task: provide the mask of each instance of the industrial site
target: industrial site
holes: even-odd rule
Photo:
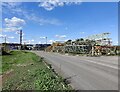
[[[20,43],[14,44],[16,43],[6,43],[6,42],[2,44],[1,44],[3,51],[16,50],[36,50],[41,51],[52,52],[63,53],[63,54],[67,53],[71,54],[75,55],[73,54],[92,56],[98,56],[107,55],[105,56],[112,55],[120,55],[120,46],[114,45],[112,45],[112,38],[109,38],[110,33],[106,33],[108,32],[104,33],[91,35],[85,38],[78,38],[74,40],[69,40],[65,42],[59,41],[54,42],[51,44],[47,44],[47,37],[46,40],[46,44],[22,44],[22,32],[20,35]]]
[[[119,59],[120,55],[120,46],[118,38],[118,6],[118,2],[107,2],[103,2],[99,1],[95,2],[85,2],[85,0],[72,1],[52,0],[45,0],[42,2],[39,0],[36,1],[32,0],[28,2],[19,0],[14,2],[9,2],[11,1],[6,2],[1,2],[1,7],[2,19],[0,31],[0,65],[0,91],[6,92],[9,91],[25,91],[31,92],[36,91],[40,92],[45,91],[52,92],[56,91],[65,92],[77,92],[86,91],[90,92],[97,91],[104,92],[108,91],[113,92],[118,92],[120,86],[119,83],[119,77],[120,63]]]

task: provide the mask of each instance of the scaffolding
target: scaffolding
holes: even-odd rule
[[[86,37],[85,39],[93,40],[96,41],[97,45],[106,46],[110,46],[112,42],[111,39],[112,38],[109,38],[110,33],[109,32],[105,32],[107,33],[96,34]]]
[[[116,47],[111,45],[112,41],[111,43],[111,38],[109,38],[110,33],[107,32],[105,33],[92,35],[87,37],[84,39],[82,38],[74,40],[76,41],[69,40],[63,43],[58,43],[60,42],[53,43],[51,47],[47,48],[49,49],[49,51],[61,53],[67,53],[78,54],[82,54],[92,56],[108,55],[112,54],[116,54]]]

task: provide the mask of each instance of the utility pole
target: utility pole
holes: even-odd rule
[[[22,30],[20,30],[20,51],[22,48]]]
[[[45,37],[46,39],[46,46],[45,51],[48,51],[46,50],[47,48],[47,37]]]
[[[22,30],[20,30],[20,44],[22,44]]]

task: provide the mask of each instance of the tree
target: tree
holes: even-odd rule
[[[78,44],[84,44],[83,40],[84,42],[84,39],[82,38],[78,39],[76,39],[75,43]]]
[[[69,40],[65,42],[67,45],[70,45],[72,41],[73,40]]]
[[[80,39],[76,39],[75,43],[78,45],[80,41]]]
[[[84,39],[82,38],[78,39],[81,41],[84,41]]]

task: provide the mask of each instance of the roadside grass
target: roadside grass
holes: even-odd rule
[[[0,76],[2,73],[2,56],[0,56]]]
[[[3,68],[3,90],[42,90],[40,91],[45,90],[72,90],[71,86],[70,86],[67,84],[65,84],[63,78],[55,74],[52,70],[53,69],[48,68],[41,58],[35,54],[31,52],[19,51],[10,51],[11,55],[6,55],[2,57],[3,61],[2,60]],[[4,74],[7,72],[11,70],[11,69],[14,71],[10,72],[8,73],[10,74]]]
[[[2,65],[2,71],[3,73],[8,70],[12,68],[14,66],[12,65],[19,64],[23,64],[24,62],[24,64],[29,62],[32,61],[30,62],[34,62],[40,59],[39,58],[39,57],[34,54],[29,52],[30,53],[23,51],[12,51],[11,50],[10,55],[3,55],[2,58],[2,62],[3,60]]]

